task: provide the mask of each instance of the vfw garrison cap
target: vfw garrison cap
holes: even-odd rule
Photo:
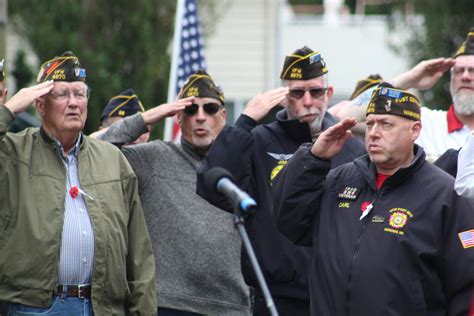
[[[101,116],[100,121],[108,117],[125,117],[130,116],[138,112],[143,112],[145,111],[144,107],[135,93],[133,89],[130,88],[111,98],[108,103],[105,107]]]
[[[189,76],[182,87],[179,95],[179,99],[181,99],[193,96],[203,98],[209,97],[210,98],[214,98],[220,101],[223,106],[224,104],[224,95],[221,89],[217,86],[212,78],[206,71],[202,70],[198,70],[197,72]]]
[[[395,88],[390,84],[386,82],[382,82],[373,92],[366,112],[366,116],[370,114],[386,114],[395,115],[417,121],[420,120],[421,116],[420,101],[416,96],[406,91]]]
[[[461,45],[456,52],[453,57],[457,57],[461,55],[474,55],[474,26],[468,33],[466,39]]]
[[[63,53],[63,54],[43,63],[38,74],[37,78],[37,82],[40,83],[48,80],[73,82],[74,81],[86,81],[86,70],[82,68],[78,59],[71,51],[68,51]]]
[[[305,46],[296,50],[290,55],[286,56],[285,59],[282,71],[280,75],[280,79],[287,80],[307,80],[318,77],[322,76],[328,72],[325,61],[324,61],[319,52],[315,52],[311,49]]]
[[[357,82],[356,86],[349,99],[352,100],[354,99],[362,93],[367,90],[374,86],[380,84],[382,81],[382,77],[378,74],[374,74],[376,75],[370,75],[366,78],[362,79]]]

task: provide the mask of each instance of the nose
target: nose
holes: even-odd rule
[[[461,76],[461,80],[465,81],[469,81],[473,80],[474,74],[474,69],[472,68],[467,67],[465,68],[464,68],[462,73]]]
[[[78,102],[78,100],[74,94],[73,92],[69,92],[68,99],[68,105],[71,106],[77,106]]]
[[[368,126],[366,130],[366,135],[370,138],[375,138],[379,136],[379,128],[378,124],[374,123],[370,128]]]
[[[196,119],[199,121],[205,121],[206,119],[206,114],[204,110],[204,107],[202,106],[198,106],[198,112],[196,114]]]
[[[303,96],[303,105],[306,107],[312,107],[313,103],[313,99],[309,91],[305,91],[304,95]]]

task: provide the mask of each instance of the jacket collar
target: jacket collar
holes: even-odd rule
[[[181,146],[186,153],[192,157],[196,158],[194,159],[202,160],[205,156],[206,155],[199,151],[189,143],[181,136]]]
[[[52,137],[44,130],[43,126],[41,126],[40,129],[40,134],[42,139],[48,144],[54,147],[62,156],[63,150],[62,146],[59,141]],[[75,155],[77,156],[79,152],[79,150],[83,149],[85,145],[84,139],[85,139],[83,132],[80,132],[79,136],[73,148]]]
[[[460,121],[455,112],[454,107],[452,104],[447,112],[447,121],[448,133],[452,133],[463,128],[464,126],[464,124]]]
[[[386,180],[381,188],[387,187],[391,187],[399,185],[408,179],[414,173],[426,163],[425,158],[426,160],[424,149],[416,144],[414,144],[414,152],[415,156],[412,162],[407,167],[401,168]],[[355,165],[358,168],[362,175],[372,188],[375,191],[377,191],[376,184],[376,169],[374,164],[370,160],[368,154],[354,160]]]
[[[286,133],[292,138],[297,141],[301,143],[306,142],[312,142],[311,132],[308,124],[299,122],[297,119],[288,119],[288,114],[286,109],[283,109],[276,114],[276,118],[277,122]],[[322,130],[326,129],[330,126],[338,122],[333,116],[326,111],[322,124]]]

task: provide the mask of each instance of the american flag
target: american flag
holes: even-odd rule
[[[168,102],[172,102],[176,97],[185,81],[189,76],[199,69],[206,70],[206,65],[203,46],[202,32],[198,15],[197,0],[180,0],[177,4],[177,11],[175,33],[175,40],[179,42],[175,44],[173,53],[174,61],[170,67],[176,67],[174,76],[172,68],[170,80],[170,89],[174,86],[174,91],[169,90],[168,98]],[[180,129],[177,120],[173,118],[172,123],[172,135],[167,136],[174,141],[179,143],[180,135]],[[167,124],[171,124],[171,120],[167,120]]]
[[[469,231],[465,231],[458,234],[459,237],[463,248],[467,248],[474,247],[474,230],[467,230]]]

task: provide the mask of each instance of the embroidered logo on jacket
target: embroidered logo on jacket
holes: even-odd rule
[[[356,200],[361,191],[361,189],[356,187],[353,187],[348,186],[341,188],[341,189],[338,194],[339,199],[345,199],[352,200]]]
[[[401,229],[405,227],[409,221],[413,216],[412,212],[404,208],[393,208],[389,210],[390,216],[388,222],[390,226],[390,228],[388,227],[384,228],[384,231],[400,235],[404,235],[404,233]]]
[[[277,160],[277,165],[272,169],[270,177],[270,182],[274,181],[273,180],[288,162],[288,160],[294,155],[292,154],[279,154],[267,152],[268,155]]]

